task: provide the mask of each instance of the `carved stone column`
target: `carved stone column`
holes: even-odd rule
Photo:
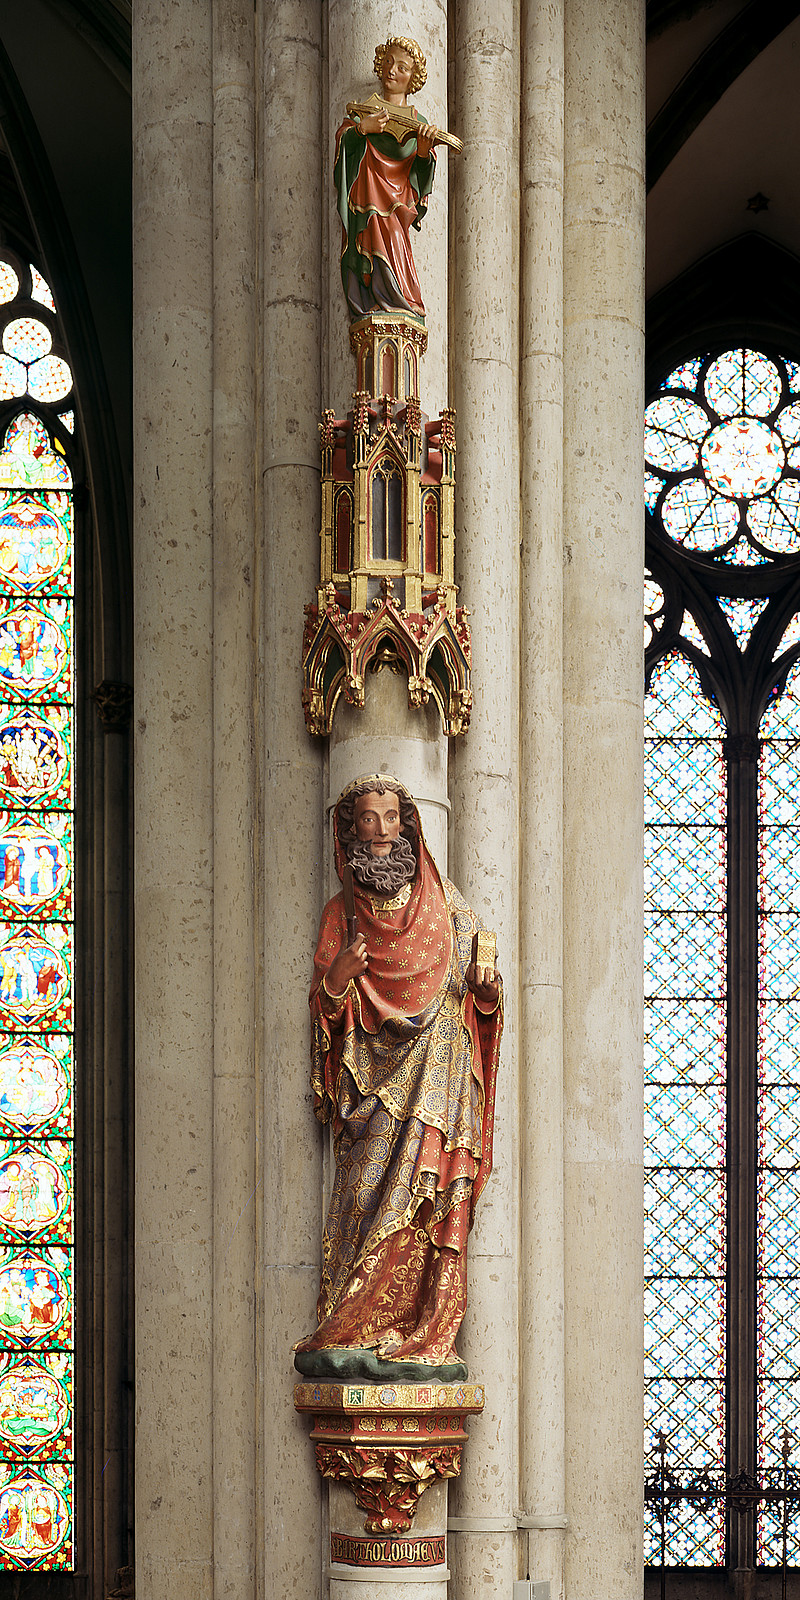
[[[564,1579],[570,1600],[634,1600],[642,1591],[642,840],[643,834],[642,635],[643,513],[642,509],[644,208],[643,0],[611,0],[599,7],[567,0],[565,45],[564,361],[565,365],[564,498],[564,878],[566,1476],[568,1525]]]
[[[303,605],[318,578],[321,285],[320,272],[322,35],[323,9],[318,0],[273,0],[254,12],[259,73],[261,198],[259,249],[263,287],[261,336],[255,357],[262,388],[258,458],[260,491],[254,599],[260,627],[257,737],[262,803],[255,840],[255,873],[261,896],[255,923],[260,968],[257,1051],[261,1074],[257,1127],[259,1164],[253,1203],[259,1239],[259,1446],[261,1581],[266,1600],[315,1600],[323,1591],[319,1557],[323,1508],[305,1431],[291,1404],[291,1346],[313,1323],[318,1284],[323,1142],[308,1105],[308,986],[317,922],[324,895],[321,759],[303,724],[298,667]]]
[[[253,673],[255,248],[253,11],[243,0],[168,8],[145,0],[134,16],[136,492],[135,496],[136,1134],[137,1590],[152,1600],[252,1599],[256,1536],[255,1228],[254,938],[253,835],[256,796]],[[98,704],[109,716],[121,698],[111,685],[100,686]]]
[[[134,16],[134,403],[137,479],[134,512],[136,1063],[136,1555],[137,1591],[153,1600],[207,1600],[213,1593],[213,1357],[209,1332],[213,1316],[213,711],[212,320],[213,284],[212,177],[212,8],[164,8],[158,0],[144,0]]]
[[[527,1569],[533,1579],[549,1581],[554,1598],[562,1593],[565,1532],[563,1069],[563,543],[563,352],[564,30],[563,0],[528,0],[522,11],[520,418],[521,422],[520,675],[520,788],[526,799],[520,846],[520,1056],[525,1065],[520,1080],[521,1259],[520,1282],[520,1506],[528,1526]]]
[[[519,461],[518,456],[518,160],[515,113],[518,103],[516,8],[511,0],[460,0],[454,9],[455,91],[453,128],[465,141],[464,154],[453,163],[454,215],[452,306],[454,392],[459,442],[459,487],[456,505],[456,580],[469,610],[473,641],[473,709],[468,738],[452,752],[451,772],[453,877],[472,906],[497,931],[498,962],[505,979],[506,1026],[498,1094],[495,1170],[472,1236],[469,1263],[469,1304],[462,1332],[462,1355],[486,1384],[487,1402],[480,1456],[472,1454],[451,1499],[461,1526],[451,1542],[454,1593],[480,1600],[508,1594],[517,1575],[517,1384],[518,1192],[516,1047],[518,888]]]

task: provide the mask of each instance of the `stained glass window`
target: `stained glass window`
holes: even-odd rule
[[[746,649],[755,624],[768,602],[764,599],[741,599],[719,596],[719,606],[733,632],[739,649]]]
[[[763,1477],[780,1468],[782,1426],[800,1432],[800,1369],[796,1350],[800,1333],[800,1011],[797,1004],[800,978],[800,667],[793,667],[783,693],[774,700],[762,719],[759,785],[759,1050],[757,1102],[758,1136],[758,1327],[757,1354],[759,1469]],[[759,1524],[759,1558],[766,1562],[780,1560],[780,1521],[773,1510]],[[796,1564],[800,1558],[800,1527],[792,1525],[790,1559]]]
[[[800,551],[800,404],[793,400],[793,363],[744,347],[684,363],[672,372],[646,410],[645,451],[647,466],[646,504],[670,538],[689,549],[723,555],[725,560],[742,566]]]
[[[21,398],[17,409],[6,408],[0,434],[0,1567],[15,1570],[70,1569],[73,1564],[74,1271],[73,1102],[73,481],[59,409],[73,388],[66,357],[58,354],[58,322],[50,289],[40,272],[9,254],[0,264],[0,288],[7,296],[0,312],[0,391],[6,399]]]
[[[698,1472],[716,1466],[724,1453],[725,1291],[725,921],[724,917],[725,787],[721,718],[704,696],[696,670],[678,653],[663,658],[654,671],[646,704],[646,954],[648,1025],[646,1049],[647,1119],[646,1236],[647,1430],[670,1433],[672,1465]],[[722,1557],[724,1530],[720,1509],[700,1512],[689,1504],[678,1509],[670,1550],[687,1564],[702,1565]],[[650,1516],[647,1560],[657,1560],[658,1530]]]
[[[800,1483],[800,938],[800,383],[800,362],[742,345],[692,356],[666,374],[646,411],[648,570],[645,583],[646,711],[646,877],[647,1453],[651,1470],[658,1452],[668,1468],[671,1500],[662,1525],[656,1493],[649,1492],[647,1561],[674,1566],[747,1568],[780,1566],[785,1532],[787,1562],[800,1566],[800,1496],[788,1502],[783,1528],[782,1453],[788,1451],[795,1484]]]

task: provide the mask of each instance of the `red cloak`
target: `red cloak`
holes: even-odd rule
[[[300,1350],[381,1345],[387,1358],[414,1359],[438,1365],[455,1358],[454,1341],[466,1307],[466,1245],[476,1202],[490,1174],[496,1073],[502,1027],[502,1006],[485,1015],[475,1004],[464,979],[478,920],[452,884],[441,878],[418,830],[418,867],[408,897],[381,898],[355,887],[358,927],[368,946],[369,968],[333,1006],[322,987],[323,976],[347,938],[343,894],[329,901],[322,916],[310,1001],[312,1018],[312,1081],[317,1116],[333,1124],[336,1175],[323,1241],[323,1267],[316,1333],[299,1345]],[[341,877],[343,858],[337,843],[337,869]]]

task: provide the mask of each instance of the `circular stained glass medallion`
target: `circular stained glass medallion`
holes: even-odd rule
[[[2,353],[0,357],[0,400],[5,400],[20,397],[26,393],[27,383],[27,371],[24,365],[11,356]]]
[[[15,1128],[25,1129],[38,1127],[52,1118],[66,1105],[69,1095],[69,1082],[63,1065],[54,1054],[34,1041],[22,1039],[0,1053],[0,1116]]]
[[[0,1437],[13,1446],[29,1448],[39,1442],[54,1438],[63,1429],[69,1414],[69,1397],[67,1389],[47,1367],[32,1357],[24,1357],[6,1370],[0,1378]]]
[[[3,348],[10,355],[23,362],[28,363],[48,354],[52,346],[52,337],[49,330],[37,318],[25,317],[15,319],[7,324],[3,334]]]
[[[18,1475],[6,1483],[0,1492],[0,1549],[25,1566],[44,1564],[64,1542],[70,1530],[69,1507],[64,1497],[52,1483],[31,1468],[20,1468]]]
[[[647,462],[657,469],[672,471],[690,468],[696,463],[698,446],[710,427],[707,413],[697,405],[686,399],[670,396],[655,400],[646,410],[645,451]]]
[[[703,480],[692,477],[678,483],[667,495],[662,507],[661,520],[666,530],[677,542],[689,544],[693,549],[710,550],[736,536],[739,520],[738,509],[734,504],[710,493]]]
[[[792,448],[800,442],[800,402],[796,401],[782,409],[780,416],[780,433],[787,450],[791,452]]]
[[[779,403],[781,392],[781,376],[775,363],[758,351],[740,348],[722,353],[708,368],[704,385],[705,398],[717,415],[724,418],[740,415],[763,417],[769,415]]]
[[[64,1323],[70,1308],[69,1285],[48,1259],[26,1252],[11,1259],[0,1268],[0,1323],[5,1341],[10,1345],[34,1345],[50,1338],[55,1330]]]
[[[21,711],[6,720],[0,720],[0,795],[8,801],[24,803],[39,802],[59,789],[69,774],[68,715],[61,707],[56,706],[49,711],[49,722]]]
[[[793,396],[793,362],[740,346],[716,356],[698,355],[671,371],[645,413],[645,453],[648,464],[646,504],[653,519],[674,543],[740,565],[751,565],[800,553],[800,406]]]
[[[28,373],[28,389],[34,399],[53,404],[65,399],[72,389],[72,372],[66,361],[54,355],[48,355],[30,365]]]
[[[6,1230],[15,1231],[22,1236],[38,1234],[45,1228],[50,1230],[55,1221],[62,1215],[68,1202],[68,1177],[53,1161],[42,1156],[35,1147],[14,1148],[12,1155],[0,1163],[0,1221]]]
[[[745,420],[733,419],[714,429],[702,445],[700,457],[706,480],[710,486],[726,497],[739,499],[765,494],[780,478],[786,459],[786,453],[780,437],[765,423],[750,419]]]

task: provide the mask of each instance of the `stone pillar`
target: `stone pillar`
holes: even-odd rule
[[[451,1536],[449,1559],[457,1600],[509,1594],[517,1571],[515,1511],[517,1507],[517,1169],[515,1051],[517,948],[517,811],[519,532],[517,418],[518,404],[518,180],[516,111],[519,93],[512,0],[461,0],[455,15],[455,107],[452,126],[465,140],[465,152],[454,167],[453,297],[451,319],[459,454],[456,508],[456,579],[472,616],[474,708],[469,734],[454,750],[451,772],[453,878],[487,926],[497,929],[499,965],[505,976],[506,1027],[498,1086],[494,1173],[478,1208],[469,1257],[469,1306],[458,1345],[473,1379],[485,1384],[486,1406],[450,1501],[459,1528]]]
[[[320,121],[322,8],[317,0],[277,0],[257,12],[260,107],[262,334],[256,358],[261,387],[259,538],[255,578],[261,634],[257,748],[261,759],[262,807],[256,841],[256,878],[260,894],[257,928],[260,952],[258,1052],[262,1073],[258,1126],[259,1397],[260,1579],[265,1600],[282,1600],[289,1594],[312,1600],[321,1593],[321,1496],[308,1435],[292,1406],[292,1345],[315,1326],[322,1217],[322,1134],[312,1116],[309,1080],[308,988],[320,910],[324,900],[322,751],[306,732],[301,705],[300,650],[304,603],[313,596],[319,573],[320,263],[322,136]]]
[[[204,4],[164,7],[159,0],[143,0],[134,17],[134,390],[136,489],[134,504],[136,1153],[136,1359],[137,1365],[136,1588],[150,1600],[205,1600],[213,1595],[213,1263],[214,959],[213,888],[214,758],[212,671],[213,660],[212,123],[212,9]]]
[[[642,461],[643,393],[643,23],[643,0],[613,0],[600,7],[567,0],[565,56],[565,424],[564,921],[567,1511],[566,1588],[571,1600],[632,1597],[641,1593],[642,1537],[642,679],[641,590],[643,563]]]
[[[252,1597],[255,1513],[253,1309],[255,1172],[253,1046],[254,965],[252,841],[254,800],[252,674],[254,245],[252,11],[227,2],[178,12],[145,4],[136,17],[136,349],[137,485],[135,530],[137,1069],[137,1584],[151,1597]]]
[[[564,129],[563,6],[560,0],[529,0],[522,13],[521,156],[521,577],[520,792],[525,798],[520,820],[520,1132],[521,1229],[520,1380],[520,1503],[529,1532],[527,1569],[532,1579],[549,1581],[552,1600],[562,1594],[565,1509],[564,1452],[563,986],[562,977],[563,909],[562,681],[563,637],[563,251]]]
[[[214,972],[214,1119],[213,1174],[214,1234],[213,1368],[214,1600],[252,1600],[255,1568],[255,1418],[254,1261],[256,1208],[251,1202],[260,1174],[256,1169],[255,1120],[256,1101],[254,1031],[255,972],[253,845],[257,794],[253,708],[254,665],[253,592],[255,481],[255,245],[253,11],[249,0],[216,0],[213,9],[213,507]]]

